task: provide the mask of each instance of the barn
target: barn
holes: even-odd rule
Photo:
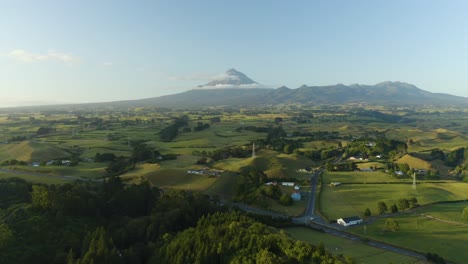
[[[363,221],[360,217],[356,216],[351,216],[353,217],[347,217],[338,219],[337,222],[339,224],[345,226],[349,226],[363,223]]]

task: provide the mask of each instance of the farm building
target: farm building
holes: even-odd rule
[[[395,174],[401,176],[405,175],[404,174],[404,172],[400,171],[395,171]]]
[[[301,194],[297,192],[296,192],[292,194],[291,193],[291,198],[295,201],[300,201],[301,199]]]
[[[353,216],[351,217],[347,217],[338,219],[337,222],[339,224],[345,226],[349,226],[358,224],[363,223],[363,220],[357,216]]]
[[[281,182],[282,186],[294,186],[294,182],[282,182],[282,184]]]

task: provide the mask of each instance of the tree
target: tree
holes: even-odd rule
[[[4,248],[14,240],[14,237],[13,232],[7,224],[1,223],[0,226],[0,249],[2,249]]]
[[[395,219],[391,218],[387,218],[384,225],[384,231],[396,232],[396,231],[400,230],[399,224]]]
[[[38,208],[49,209],[53,207],[53,203],[50,191],[49,190],[46,186],[40,185],[33,185],[32,187],[32,191],[31,195],[33,207],[34,206]]]
[[[280,117],[275,117],[275,120],[274,120],[276,124],[278,124],[282,122],[284,120]]]
[[[293,201],[291,197],[289,196],[291,195],[289,195],[285,194],[281,195],[279,202],[281,202],[279,203],[285,206],[289,206],[293,204]]]
[[[416,197],[413,197],[408,200],[409,202],[409,204],[410,208],[414,208],[418,206],[418,201]]]
[[[364,216],[366,217],[370,217],[371,216],[371,212],[369,208],[366,208],[364,212]]]
[[[394,213],[398,212],[398,208],[396,204],[393,204],[391,207],[391,212]]]
[[[387,212],[388,210],[386,203],[382,201],[381,201],[377,203],[379,214],[381,214],[381,215]]]
[[[400,210],[404,210],[409,208],[410,205],[408,200],[404,198],[402,198],[398,200],[398,206]]]
[[[95,230],[91,236],[91,240],[88,248],[82,259],[78,259],[76,263],[82,264],[107,263],[123,263],[123,262],[111,238],[108,237],[103,227],[100,227]]]
[[[292,153],[294,149],[292,145],[290,144],[288,144],[284,146],[283,151],[283,152],[287,154],[291,154]]]
[[[427,253],[426,255],[426,259],[431,263],[441,264],[445,264],[446,263],[444,259],[437,254],[435,253]]]

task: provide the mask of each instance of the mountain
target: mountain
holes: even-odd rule
[[[276,89],[239,89],[239,88],[191,90],[177,94],[141,100],[137,101],[146,105],[153,105],[163,107],[192,107],[215,106],[242,106],[265,105],[288,104],[294,103],[305,104],[330,104],[363,103],[381,105],[468,105],[468,98],[461,97],[445,94],[432,93],[421,89],[411,84],[400,82],[383,82],[375,85],[368,85],[354,84],[349,86],[341,84],[326,86],[311,86],[303,85],[299,88],[293,89],[284,86]]]
[[[258,83],[254,81],[241,72],[234,69],[228,69],[223,75],[218,77],[218,78],[203,85],[199,85],[198,88],[210,89],[211,88],[258,88]]]
[[[46,108],[61,109],[89,109],[90,107],[101,108],[159,107],[164,108],[189,108],[219,106],[253,106],[287,104],[307,104],[305,105],[360,103],[375,105],[405,105],[409,106],[424,105],[441,105],[468,106],[468,98],[455,96],[447,94],[433,93],[423,90],[411,84],[400,82],[384,82],[373,85],[354,84],[350,85],[339,84],[326,86],[310,86],[304,85],[295,89],[291,89],[285,86],[276,89],[268,88],[254,81],[242,73],[231,68],[221,77],[197,88],[177,94],[137,100],[133,100],[99,103],[36,107],[20,107],[31,109],[42,109]]]

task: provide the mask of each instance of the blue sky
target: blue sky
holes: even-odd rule
[[[448,93],[468,97],[468,1],[457,0],[445,1],[416,0],[386,1],[381,0],[355,1],[277,1],[273,0],[239,1],[176,1],[105,1],[44,1],[0,0],[0,106],[53,103],[109,101],[144,98],[182,92],[204,83],[230,68],[235,68],[260,83],[274,87],[285,85],[293,89],[302,85],[354,84],[373,84],[384,81],[405,81],[428,91]]]

